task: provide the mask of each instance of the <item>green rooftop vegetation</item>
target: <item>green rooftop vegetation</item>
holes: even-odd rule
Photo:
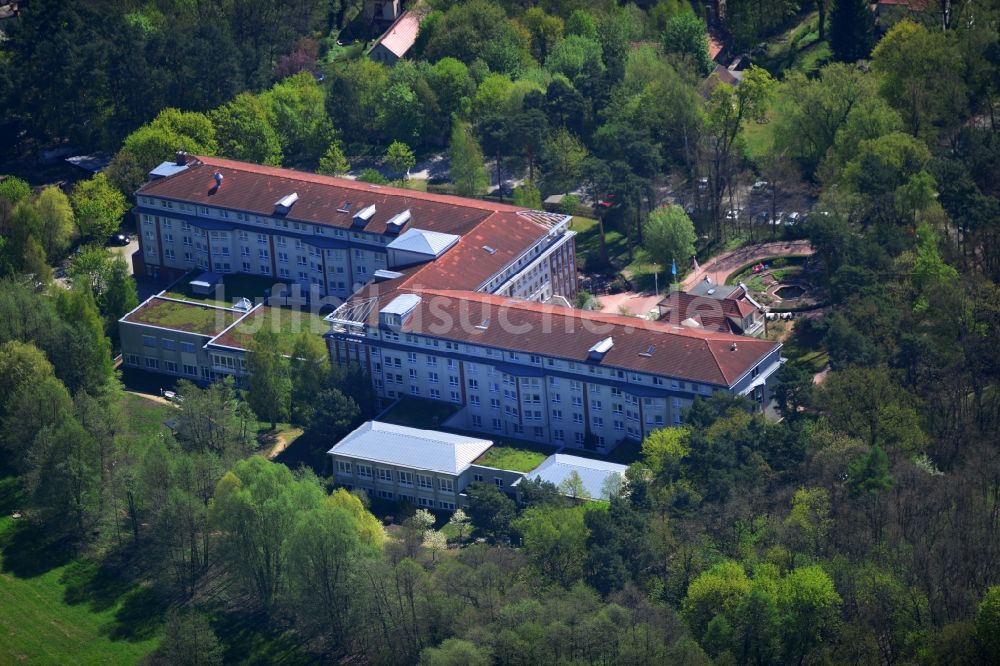
[[[329,325],[320,315],[304,310],[264,306],[254,311],[218,341],[220,344],[244,348],[248,346],[254,334],[261,330],[268,330],[277,333],[279,349],[283,354],[291,354],[294,347],[296,337],[303,332],[320,335],[329,330]]]
[[[131,321],[207,335],[215,335],[234,322],[241,313],[197,303],[181,302],[156,298],[129,317]]]
[[[267,291],[272,289],[275,284],[283,284],[287,282],[276,278],[244,274],[227,274],[223,276],[221,281],[211,293],[207,295],[195,294],[190,287],[190,282],[198,277],[203,271],[196,271],[190,273],[180,280],[168,291],[164,295],[170,298],[226,307],[231,307],[234,302],[241,298],[248,298],[253,304],[263,299]]]
[[[513,440],[497,440],[494,445],[476,460],[475,464],[501,469],[522,472],[530,472],[556,451],[555,447],[543,444],[538,444]]]

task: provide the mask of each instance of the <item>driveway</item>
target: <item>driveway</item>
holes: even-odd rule
[[[128,267],[129,275],[134,274],[134,271],[132,263],[132,256],[138,249],[138,239],[136,236],[132,236],[128,245],[122,246],[113,246],[109,248],[113,253],[121,255],[125,260]]]
[[[682,289],[688,291],[707,276],[716,284],[723,284],[734,271],[748,264],[775,257],[798,255],[812,255],[814,250],[808,240],[798,240],[794,241],[778,241],[743,247],[714,257],[687,276],[682,283]]]

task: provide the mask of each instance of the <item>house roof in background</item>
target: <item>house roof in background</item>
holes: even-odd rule
[[[402,58],[413,46],[417,38],[422,17],[423,16],[411,11],[404,11],[371,48],[373,49],[380,45],[387,49],[398,58]]]
[[[743,318],[756,310],[752,305],[736,298],[716,298],[696,295],[676,290],[656,304],[661,312],[661,321],[667,320],[672,324],[679,324],[689,318],[694,318],[703,328],[727,332],[737,332],[742,329],[741,323]]]
[[[425,430],[376,421],[368,421],[346,436],[328,452],[333,455],[340,455],[376,463],[381,463],[454,475],[458,475],[467,468],[492,445],[491,441],[464,435],[458,435],[439,431]]]

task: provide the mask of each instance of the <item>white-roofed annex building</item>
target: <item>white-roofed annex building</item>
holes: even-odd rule
[[[467,435],[420,429],[369,420],[350,433],[329,450],[337,484],[352,489],[362,490],[379,499],[402,502],[429,509],[451,511],[466,504],[465,488],[473,482],[491,483],[506,492],[516,494],[523,479],[551,482],[559,488],[575,471],[585,492],[581,499],[607,499],[607,489],[616,484],[607,482],[609,477],[623,477],[626,466],[559,453],[549,456],[535,469],[527,473],[496,468],[475,462],[493,446],[492,441]]]

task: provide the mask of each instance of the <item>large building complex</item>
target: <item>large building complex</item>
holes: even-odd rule
[[[780,365],[780,344],[721,331],[575,310],[568,306],[577,289],[573,236],[569,216],[212,158],[180,155],[176,161],[159,166],[136,195],[140,245],[135,261],[135,272],[168,281],[210,271],[225,285],[254,279],[273,284],[267,304],[188,298],[177,290],[152,297],[120,321],[125,365],[203,380],[245,373],[245,345],[254,331],[266,325],[282,333],[306,330],[325,335],[334,362],[357,363],[370,375],[375,392],[386,403],[409,396],[449,402],[460,408],[448,426],[564,446],[608,451],[624,438],[641,439],[654,429],[681,422],[683,410],[697,397],[720,391],[748,395],[761,406],[769,401],[767,382]],[[303,299],[288,296],[301,287]],[[304,313],[280,306],[298,304]]]

